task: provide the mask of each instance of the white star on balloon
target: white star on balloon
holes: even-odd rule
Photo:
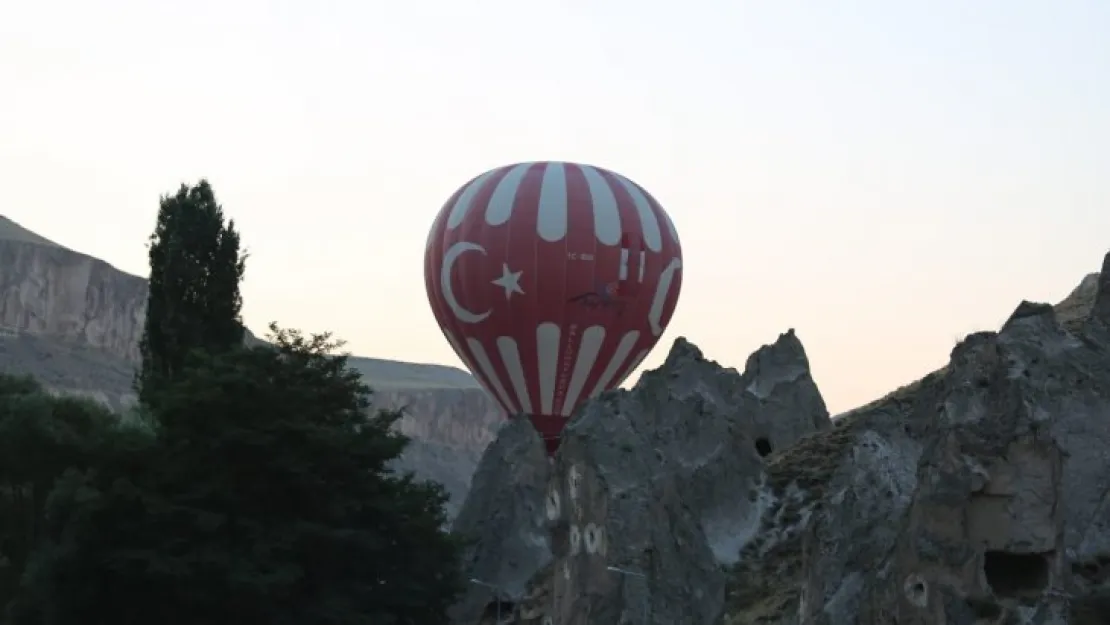
[[[501,287],[505,290],[505,295],[507,300],[511,299],[512,293],[525,294],[519,284],[522,271],[512,272],[507,264],[503,264],[503,271],[500,277],[492,281],[492,283]]]

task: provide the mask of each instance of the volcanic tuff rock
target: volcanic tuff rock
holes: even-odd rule
[[[0,215],[0,372],[32,374],[52,391],[87,396],[123,412],[135,401],[132,384],[147,295],[147,280],[120,271],[105,262],[68,249],[27,230]],[[452,497],[448,507],[451,514],[460,506],[481,453],[502,421],[501,412],[469,374],[451,367],[352,357],[350,363],[376,392],[375,401],[382,407],[407,408],[399,429],[414,440],[397,466],[443,483]]]
[[[1089,276],[1057,307],[1023,302],[999,332],[972,333],[955,347],[947,366],[870,404],[840,416],[828,427],[803,359],[772,355],[802,352],[791,333],[751,357],[743,377],[701,359],[695,347],[679,340],[662,369],[645,375],[633,391],[604,394],[578,411],[555,461],[548,493],[550,561],[538,566],[523,594],[513,578],[514,623],[797,625],[1107,625],[1110,612],[1110,254],[1101,273]],[[472,499],[498,483],[476,479]],[[761,438],[772,451],[763,460],[752,450]],[[498,546],[483,544],[487,561],[497,558]]]
[[[504,413],[481,388],[430,387],[426,388],[411,386],[401,388],[383,387],[379,381],[375,386],[374,404],[384,408],[404,409],[404,416],[399,425],[399,430],[413,440],[395,467],[441,483],[450,497],[447,505],[448,517],[453,518],[462,505],[470,486],[471,478],[484,451],[505,421]],[[411,363],[394,363],[401,366]]]
[[[928,624],[1017,623],[1103,625],[1110,621],[1105,592],[1071,572],[1099,581],[1107,556],[1106,497],[1110,484],[1110,341],[1097,338],[1105,322],[1087,316],[1095,304],[1098,281],[1089,278],[1061,304],[1059,321],[1051,306],[1022,303],[1000,333],[976,333],[956,345],[948,366],[869,405],[839,417],[831,431],[809,437],[770,461],[768,471],[775,504],[731,573],[725,624]]]
[[[1110,316],[1103,312],[1110,297],[1110,255],[1098,282],[1089,279],[1060,305],[1060,319],[1049,305],[1021,303],[1001,331],[972,334],[954,348],[949,365],[916,383],[836,420],[834,430],[808,438],[770,461],[769,474],[779,499],[792,501],[785,513],[768,514],[756,539],[744,547],[741,565],[733,568],[726,624],[933,624],[1012,623],[1100,625],[1110,622],[1110,588],[1105,583],[1110,555],[1110,497]]]
[[[497,594],[514,604],[516,623],[579,625],[642,621],[650,611],[652,623],[714,623],[722,610],[726,578],[725,571],[757,528],[763,509],[764,456],[789,445],[802,435],[831,428],[827,411],[813,381],[802,345],[792,331],[753,354],[743,375],[706,360],[695,346],[679,338],[661,369],[645,374],[631,391],[611,391],[583,407],[569,424],[550,473],[538,450],[539,438],[524,421],[514,430],[505,429],[488,451],[482,467],[496,463],[497,471],[479,471],[454,530],[480,541],[468,561],[467,575],[499,589],[498,593],[475,584],[454,617],[461,623],[476,623],[484,603]],[[532,512],[540,498],[535,479],[549,474],[544,501],[547,558],[541,557],[535,514],[505,513],[523,507]],[[527,517],[527,529],[493,531],[481,526],[481,518]],[[506,437],[521,437],[526,429],[531,442],[527,459],[512,457]],[[520,563],[510,569],[477,564],[506,560]],[[520,489],[517,472],[530,476],[528,489]],[[513,548],[489,539],[513,535]],[[528,543],[528,558],[518,550]],[[531,542],[514,537],[533,536]]]
[[[130,360],[138,358],[137,338],[141,333],[147,292],[145,280],[119,271],[102,261],[72,251],[24,230],[9,220],[0,218],[0,326],[37,335],[43,335],[93,348]]]
[[[473,479],[475,484],[497,486],[473,489],[455,520],[452,530],[472,540],[464,559],[469,578],[475,580],[453,612],[456,619],[471,623],[483,612],[492,617],[496,616],[498,601],[509,613],[510,603],[524,595],[529,577],[552,560],[549,535],[546,530],[545,507],[546,486],[550,475],[550,467],[542,441],[528,419],[517,418],[505,425],[483,455]]]

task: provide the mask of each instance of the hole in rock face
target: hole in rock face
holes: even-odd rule
[[[1039,596],[1049,584],[1049,554],[1041,553],[1015,553],[1000,551],[986,551],[984,561],[984,571],[988,584],[997,596],[1011,598],[1032,597]]]
[[[1103,585],[1110,577],[1110,569],[1106,568],[1104,560],[1104,556],[1091,561],[1081,562],[1073,562],[1070,567],[1072,574],[1083,578],[1087,583],[1099,586]]]
[[[994,602],[986,599],[974,597],[970,597],[965,600],[968,606],[977,619],[992,620],[996,619],[1002,614],[1003,610],[1001,606]]]
[[[927,583],[918,574],[912,574],[904,581],[903,588],[906,598],[915,606],[919,608],[923,608],[927,607],[929,600]]]
[[[1105,625],[1110,622],[1110,593],[1102,592],[1073,598],[1070,603],[1070,618],[1069,623],[1073,625]]]
[[[762,457],[767,457],[773,450],[770,441],[766,438],[761,437],[756,439],[755,446],[757,453]]]
[[[484,624],[488,623],[491,625],[502,625],[511,621],[514,614],[515,604],[511,601],[495,599],[488,604],[484,610],[481,622]],[[499,614],[501,618],[500,622],[497,619]]]

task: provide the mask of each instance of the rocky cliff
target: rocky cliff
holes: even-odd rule
[[[449,516],[454,517],[461,506],[469,488],[471,479],[483,452],[505,421],[504,413],[481,388],[423,388],[411,387],[400,389],[387,387],[375,393],[375,402],[383,407],[404,409],[405,416],[400,425],[401,431],[412,438],[412,442],[397,467],[442,483],[451,497],[447,507]]]
[[[58,245],[0,216],[0,372],[32,374],[53,391],[87,396],[122,410],[134,402],[132,383],[147,298],[147,280],[120,271],[105,262]],[[376,391],[376,400],[381,407],[407,408],[401,429],[415,440],[399,466],[445,484],[452,497],[451,514],[460,506],[481,453],[503,421],[499,408],[490,400],[468,373],[451,367],[353,357],[350,362]]]
[[[833,428],[826,407],[811,376],[805,350],[792,330],[750,356],[743,374],[705,359],[695,346],[679,338],[661,369],[645,374],[632,390],[610,392],[583,407],[568,427],[554,463],[549,467],[535,434],[523,421],[506,428],[485,454],[454,530],[477,541],[467,556],[468,575],[477,581],[454,612],[457,623],[474,623],[485,613],[494,587],[512,604],[519,623],[593,625],[623,622],[712,624],[719,615],[726,591],[727,571],[759,526],[763,510],[773,503],[765,494],[765,458],[792,445],[801,437]]]
[[[680,339],[664,365],[630,390],[606,393],[577,412],[553,465],[543,461],[537,436],[524,421],[505,428],[487,451],[454,529],[477,540],[466,561],[466,574],[475,581],[453,615],[456,623],[493,623],[499,610],[507,623],[546,625],[635,623],[729,625],[1105,625],[1110,622],[1110,327],[1110,254],[1101,273],[1090,276],[1059,306],[1022,302],[1000,331],[971,334],[954,348],[947,366],[829,423],[799,342],[791,331],[752,356],[743,375],[705,360],[696,348]]]
[[[6,218],[0,217],[0,326],[7,330],[52,338],[102,351],[126,360],[135,360],[138,355],[137,347],[143,320],[147,292],[145,280],[119,271],[102,261],[64,248],[26,231]]]

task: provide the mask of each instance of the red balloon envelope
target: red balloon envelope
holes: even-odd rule
[[[508,413],[528,415],[545,440],[549,454],[555,452],[562,429],[576,407],[589,398],[621,384],[656,344],[674,312],[681,286],[682,255],[675,227],[655,198],[629,179],[598,167],[564,162],[534,162],[503,166],[475,177],[447,200],[432,225],[425,251],[425,283],[431,307],[445,336],[467,367]]]

